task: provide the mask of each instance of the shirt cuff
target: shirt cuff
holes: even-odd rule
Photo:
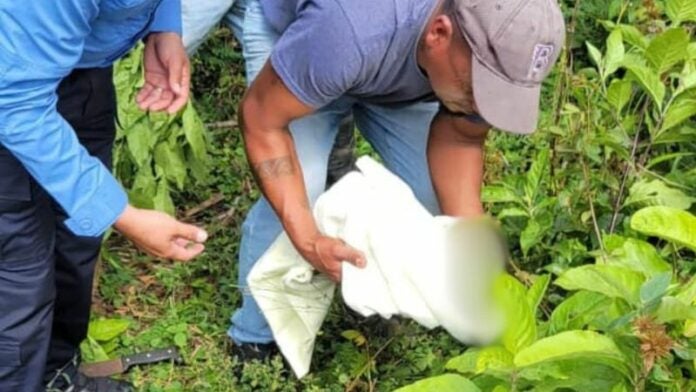
[[[182,19],[181,0],[162,0],[155,12],[152,23],[149,30],[151,32],[174,32],[180,35],[182,34]]]
[[[125,209],[128,203],[128,199],[127,195],[113,176],[107,175],[100,186],[98,191],[94,193],[92,198],[86,202],[84,206],[78,210],[72,213],[70,218],[65,221],[66,226],[76,235],[81,236],[97,237],[101,235],[118,219]]]

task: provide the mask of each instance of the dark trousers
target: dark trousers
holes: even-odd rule
[[[0,145],[0,392],[34,392],[43,390],[44,378],[71,360],[78,352],[80,343],[86,336],[90,312],[93,274],[102,238],[76,237],[62,223],[66,218],[64,212],[36,182],[7,149]],[[116,102],[111,68],[76,70],[63,80],[58,89],[58,111],[74,128],[81,143],[92,154],[110,168],[115,130],[115,118]]]

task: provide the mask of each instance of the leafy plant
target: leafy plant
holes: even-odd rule
[[[130,325],[130,321],[123,319],[110,319],[100,318],[91,321],[89,325],[87,339],[80,344],[83,360],[86,362],[92,362],[108,360],[112,354],[117,349],[118,343],[118,338],[127,331]]]
[[[118,100],[118,115],[119,123],[114,154],[115,175],[129,188],[129,199],[136,206],[161,210],[173,214],[175,209],[172,197],[172,190],[181,191],[198,181],[206,180],[209,163],[205,129],[190,101],[182,112],[172,116],[160,113],[145,113],[136,106],[135,98],[143,82],[142,54],[143,50],[142,44],[115,65],[115,82]]]

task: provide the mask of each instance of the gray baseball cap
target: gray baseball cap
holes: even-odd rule
[[[456,22],[472,50],[472,74],[474,98],[481,116],[491,125],[507,131],[526,134],[535,131],[538,119],[541,82],[549,73],[560,53],[565,40],[565,28],[564,19],[556,0],[455,0]]]

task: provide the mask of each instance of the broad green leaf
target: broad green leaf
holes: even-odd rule
[[[480,392],[481,390],[470,380],[462,376],[454,374],[446,374],[443,375],[427,378],[410,385],[398,389],[394,392],[430,392],[434,391],[443,392]]]
[[[618,362],[623,361],[623,355],[611,338],[596,332],[590,331],[582,331],[574,330],[562,332],[556,335],[541,339],[530,346],[517,353],[514,359],[514,364],[518,367],[525,367],[544,362],[564,359],[579,358],[590,360],[597,359],[603,360],[608,359]]]
[[[183,150],[179,145],[166,142],[161,142],[155,147],[154,156],[155,164],[159,167],[159,171],[169,180],[177,184],[178,188],[182,190],[186,180],[187,172]]]
[[[536,314],[537,309],[542,300],[547,289],[550,281],[550,275],[541,275],[536,278],[530,288],[528,289],[526,297],[527,297],[527,301],[533,314]]]
[[[479,349],[469,349],[464,353],[451,359],[447,362],[445,368],[448,370],[452,370],[464,374],[473,374],[476,372],[476,368],[478,357]]]
[[[571,329],[580,329],[585,327],[594,318],[596,312],[603,312],[611,303],[611,299],[602,294],[590,291],[583,290],[573,294],[558,305],[553,311],[549,320],[549,332],[555,333]]]
[[[603,68],[603,62],[602,55],[599,49],[597,48],[589,42],[586,42],[586,44],[590,57],[593,61],[599,70]]]
[[[519,378],[529,381],[535,385],[538,385],[550,379],[559,379],[568,378],[569,376],[562,368],[562,361],[551,361],[549,362],[544,362],[530,366],[516,369],[516,373]]]
[[[494,374],[509,373],[514,368],[513,359],[513,354],[509,352],[506,348],[499,346],[491,346],[481,349],[478,353],[476,364],[476,373],[480,374],[481,373],[490,372]]]
[[[200,160],[207,160],[207,149],[204,135],[205,133],[205,128],[202,122],[198,116],[191,102],[189,102],[184,111],[182,117],[184,133],[187,140],[192,150],[195,157]]]
[[[665,95],[665,87],[659,78],[658,74],[654,70],[633,61],[623,61],[624,66],[636,80],[643,90],[648,93],[660,111],[662,108],[663,102]]]
[[[668,107],[664,117],[662,126],[659,133],[661,133],[675,126],[679,125],[685,121],[696,116],[696,97],[689,95],[681,95],[675,99],[673,103]],[[696,76],[696,71],[693,72]]]
[[[628,386],[624,383],[623,382],[616,384],[611,390],[611,392],[629,392],[630,390]]]
[[[683,335],[686,337],[691,338],[696,337],[696,319],[691,319],[693,320],[686,320],[684,323],[684,328]]]
[[[502,210],[497,214],[497,218],[501,220],[506,218],[513,217],[528,217],[528,212],[520,208],[514,207],[510,207],[512,208],[506,208]]]
[[[696,277],[692,277],[688,282],[680,286],[679,292],[675,295],[677,299],[687,304],[696,304]]]
[[[621,298],[632,304],[638,304],[640,287],[646,279],[641,273],[622,267],[611,265],[585,265],[578,267],[569,269],[556,280],[555,284],[560,286],[567,290],[584,290],[597,292],[612,298]]]
[[[642,206],[655,205],[660,205],[673,207],[681,209],[688,209],[696,200],[696,198],[688,196],[678,189],[671,188],[662,181],[657,179],[650,180],[646,179],[640,179],[633,184],[629,191],[629,195],[624,202],[624,206],[629,206],[635,204]]]
[[[674,94],[675,97],[680,95],[686,91],[688,91],[696,86],[696,58],[691,55],[689,48],[687,50],[687,55],[692,60],[685,62],[680,75],[679,85],[677,89]],[[692,91],[691,100],[696,100],[696,92]],[[696,56],[696,52],[692,55]],[[696,48],[696,44],[694,47]]]
[[[672,276],[671,270],[670,272],[665,272],[655,276],[643,284],[640,289],[640,299],[644,304],[649,303],[661,297],[665,294],[671,282]]]
[[[641,209],[632,216],[630,223],[632,229],[650,236],[654,236],[668,240],[696,251],[696,217],[687,211],[665,206],[655,206]]]
[[[506,325],[502,340],[505,348],[512,353],[516,353],[521,349],[528,346],[536,340],[537,336],[535,316],[531,310],[527,301],[527,294],[524,285],[513,277],[509,275],[502,275],[497,280],[495,286],[495,296],[504,312]]]
[[[157,182],[149,165],[139,169],[136,174],[133,184],[129,193],[129,201],[137,207],[144,208],[153,208],[153,202],[157,189]]]
[[[109,359],[108,355],[100,343],[93,339],[88,336],[80,345],[80,348],[82,359],[85,363],[104,361]]]
[[[696,306],[684,303],[676,297],[666,296],[662,300],[657,310],[656,315],[658,321],[664,323],[680,320],[690,320],[688,319],[696,320]]]
[[[526,255],[531,248],[540,242],[543,237],[546,233],[546,228],[541,225],[536,219],[529,219],[526,226],[522,232],[520,236],[520,244],[524,255]]]
[[[622,37],[621,29],[614,29],[609,35],[607,39],[607,47],[603,67],[603,75],[605,79],[619,68],[624,57],[625,52]]]
[[[156,141],[157,135],[145,126],[144,123],[148,120],[144,118],[136,123],[135,123],[128,128],[126,132],[126,139],[128,148],[134,159],[136,164],[141,167],[147,164],[150,160],[152,148],[153,148]]]
[[[636,47],[645,50],[648,46],[649,42],[647,38],[633,25],[620,24],[615,27],[621,30],[622,34],[622,38],[628,43]]]
[[[482,191],[482,201],[488,203],[509,202],[513,202],[518,200],[519,198],[512,189],[505,186],[499,185],[490,185],[484,187]]]
[[[694,59],[696,59],[696,42],[692,42],[688,45],[687,50],[687,57],[693,60]]]
[[[615,108],[617,112],[620,112],[630,100],[632,91],[632,82],[618,79],[614,79],[610,84],[607,90],[607,101]]]
[[[174,216],[175,211],[175,207],[170,194],[170,190],[168,185],[166,179],[162,179],[158,181],[157,191],[153,200],[153,205],[156,210],[162,211],[167,213]]]
[[[687,46],[689,43],[689,38],[685,30],[681,28],[672,28],[655,37],[650,43],[645,53],[646,58],[653,69],[660,75],[671,68],[686,57]]]
[[[692,0],[665,0],[665,10],[670,19],[673,23],[678,24],[684,21],[696,21],[696,3]]]
[[[127,330],[130,324],[129,320],[121,319],[98,319],[90,322],[88,329],[88,336],[98,342],[107,342],[119,336]]]
[[[605,262],[608,264],[622,266],[642,273],[649,278],[672,270],[671,265],[661,257],[655,248],[650,244],[644,241],[633,238],[626,238],[615,235],[605,237],[605,245],[607,249],[608,255],[597,257],[597,264],[601,264]],[[615,246],[609,247],[613,241]]]
[[[544,148],[537,153],[528,172],[527,173],[525,187],[525,194],[529,202],[534,202],[542,183],[548,172],[549,164],[549,149]]]
[[[622,373],[611,367],[602,363],[592,362],[580,359],[568,359],[545,362],[519,370],[519,377],[524,380],[529,380],[530,389],[524,385],[517,390],[523,391],[546,392],[573,391],[583,392],[588,391],[610,391],[618,383],[622,383],[625,379]]]

